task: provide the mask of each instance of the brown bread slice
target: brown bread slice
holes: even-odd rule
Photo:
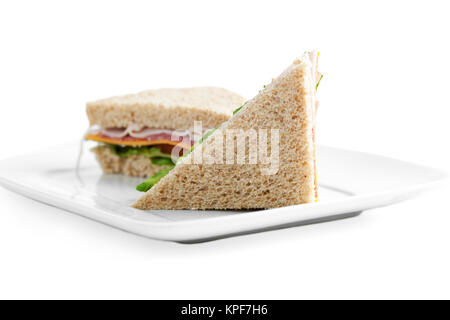
[[[169,88],[145,91],[138,93],[108,98],[87,103],[86,111],[91,125],[97,125],[103,128],[126,128],[131,125],[153,128],[166,129],[187,130],[193,125],[194,121],[202,121],[205,128],[213,128],[226,121],[230,118],[234,109],[242,104],[244,100],[241,96],[223,88],[211,87],[195,87],[191,88]]]
[[[133,155],[126,157],[120,157],[113,152],[110,147],[101,145],[92,149],[104,173],[109,174],[120,174],[144,178],[147,178],[152,176],[161,170],[169,167],[167,166],[154,165],[148,157],[137,155]]]
[[[316,81],[316,68],[307,56],[297,60],[269,85],[243,107],[239,112],[184,159],[165,177],[133,205],[135,208],[144,209],[257,209],[271,208],[315,202],[315,152],[314,129],[316,102],[315,97]],[[258,164],[190,164],[193,159],[212,153],[218,138],[229,129],[278,129],[280,138],[279,151],[279,171],[273,175],[265,175],[262,170],[268,165]],[[248,158],[248,146],[245,151]]]

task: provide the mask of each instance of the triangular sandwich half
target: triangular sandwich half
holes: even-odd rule
[[[317,196],[315,129],[315,116],[317,104],[316,90],[321,78],[317,70],[318,53],[308,53],[297,60],[267,86],[255,97],[237,110],[235,115],[197,146],[172,169],[155,176],[156,185],[149,179],[151,189],[132,206],[141,209],[222,209],[260,209],[280,207],[314,202]]]

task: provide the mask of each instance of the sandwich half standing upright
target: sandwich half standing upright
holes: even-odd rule
[[[212,87],[198,87],[194,88],[164,89],[146,91],[141,93],[115,97],[87,103],[87,113],[91,126],[85,138],[100,143],[93,150],[104,172],[110,174],[121,174],[140,177],[150,177],[162,170],[168,170],[174,166],[171,155],[174,146],[178,144],[181,149],[190,149],[198,136],[200,139],[205,132],[193,132],[193,121],[201,121],[204,125],[204,130],[216,127],[230,118],[236,105],[243,104],[243,97],[224,89]]]
[[[253,98],[235,111],[235,115],[228,121],[206,135],[192,148],[188,154],[178,159],[175,168],[160,172],[138,186],[138,190],[147,192],[133,206],[139,209],[265,209],[313,202],[317,200],[317,188],[315,129],[315,120],[317,105],[316,91],[322,76],[317,70],[318,52],[308,52],[297,60]]]

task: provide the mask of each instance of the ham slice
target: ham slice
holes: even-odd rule
[[[107,128],[105,129],[101,129],[100,132],[101,135],[111,138],[123,138],[128,136],[133,138],[142,139],[146,139],[153,136],[165,136],[171,138],[172,134],[176,136],[189,136],[190,133],[187,131],[179,131],[163,129],[145,128],[139,130],[135,130],[132,128],[128,128],[124,129],[120,128]]]
[[[179,143],[182,143],[184,147],[188,148],[193,145],[210,129],[206,129],[199,133],[195,134],[194,130],[189,130],[181,131],[177,130],[161,129],[133,126],[126,128],[106,128],[92,127],[88,132],[85,139],[119,145],[138,146],[161,144],[175,145]]]

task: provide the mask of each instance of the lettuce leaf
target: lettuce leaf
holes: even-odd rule
[[[233,113],[233,115],[236,115],[247,103],[246,101],[243,105],[236,109]]]
[[[149,158],[153,164],[163,166],[175,166],[171,158],[172,155],[161,152],[160,148],[156,147],[127,147],[115,145],[109,145],[114,154],[118,156],[123,158],[135,155],[143,156]]]
[[[155,158],[157,157],[162,158],[166,158],[171,159],[171,155],[161,152],[160,148],[156,147],[126,147],[115,145],[110,145],[110,146],[112,150],[117,156],[122,157],[127,157],[133,155],[138,155],[150,158]]]
[[[155,185],[165,176],[173,169],[171,168],[167,168],[169,169],[164,169],[160,171],[136,187],[136,190],[142,192],[146,192],[152,188]]]
[[[316,92],[317,90],[319,85],[323,77],[323,76],[322,74],[319,80],[316,85]]]
[[[152,165],[153,164],[161,166],[175,166],[170,158],[160,157],[153,157],[155,158],[151,158]]]

